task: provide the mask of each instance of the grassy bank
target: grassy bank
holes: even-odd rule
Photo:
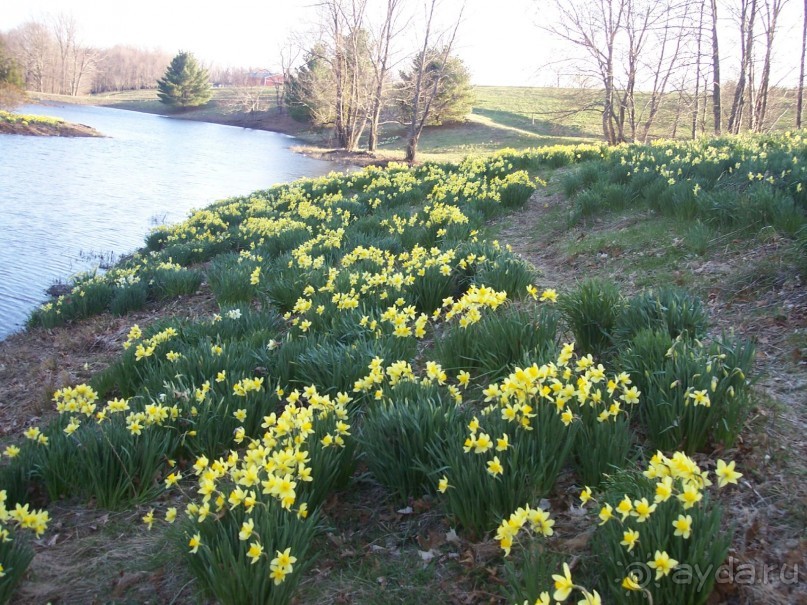
[[[54,118],[13,113],[5,111],[0,111],[0,134],[14,134],[32,136],[47,136],[90,137],[103,136],[91,127],[78,124],[73,124]]]
[[[14,602],[91,601],[99,595],[139,602],[243,602],[391,602],[533,603],[544,593],[620,603],[642,603],[647,590],[655,603],[798,602],[804,585],[786,581],[803,558],[805,326],[805,139],[791,134],[612,149],[591,145],[512,152],[450,164],[396,165],[298,182],[213,204],[177,226],[155,229],[141,252],[102,276],[86,275],[32,316],[30,331],[0,345],[5,427],[0,483],[10,512],[21,501],[30,509],[4,520],[18,551],[0,551],[7,591],[23,577],[27,557],[36,553]],[[762,573],[762,566],[788,567],[778,581],[747,582],[738,574],[699,586],[675,580],[674,570],[715,569],[723,563]]]

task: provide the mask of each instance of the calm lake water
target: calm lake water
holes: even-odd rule
[[[107,138],[70,138],[0,135],[0,335],[1,339],[22,326],[31,310],[47,298],[44,291],[57,280],[65,280],[73,274],[97,266],[99,257],[119,256],[140,247],[148,230],[157,224],[178,222],[192,210],[223,198],[244,194],[304,176],[318,176],[334,169],[333,164],[301,156],[288,150],[294,139],[281,134],[170,118],[116,109],[80,106],[25,106],[19,112],[53,116],[94,127]]]

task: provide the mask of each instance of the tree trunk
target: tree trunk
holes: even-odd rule
[[[334,108],[335,112],[334,127],[334,134],[337,147],[344,148],[346,145],[345,126],[344,103],[344,91],[345,61],[338,6],[331,6],[333,22],[334,56],[333,64],[334,66],[335,90]]]
[[[371,112],[370,123],[370,127],[368,135],[368,151],[372,152],[376,151],[378,143],[378,128],[380,120],[382,100],[380,93],[377,92],[375,99],[373,101],[373,106]]]
[[[702,50],[703,18],[704,14],[705,0],[702,0],[700,4],[699,22],[698,26],[696,44],[696,83],[691,128],[691,138],[695,139],[697,135],[697,125],[699,113],[701,68],[702,58]]]
[[[407,162],[412,163],[416,162],[417,154],[417,150],[419,139],[420,133],[411,133],[408,140],[407,145],[405,158]]]
[[[741,128],[745,102],[746,86],[749,72],[752,66],[751,61],[753,50],[753,33],[754,21],[757,10],[757,0],[743,0],[741,16],[741,65],[728,126],[730,132],[737,135]]]
[[[805,56],[807,53],[807,0],[805,0],[804,5],[803,21],[802,40],[802,49],[800,63],[800,72],[798,90],[797,108],[796,115],[796,127],[801,129],[802,125],[804,88],[805,70]]]
[[[714,130],[715,135],[720,136],[722,128],[722,114],[721,91],[720,68],[717,23],[717,0],[711,0],[712,26],[712,56],[713,78],[713,90],[712,94],[713,108]]]
[[[429,28],[427,26],[426,37],[426,43],[424,47],[416,76],[415,87],[413,93],[412,114],[412,118],[408,128],[407,141],[407,145],[405,157],[405,161],[412,163],[416,162],[417,148],[420,135],[422,131],[422,127],[418,128],[418,114],[420,110],[421,92],[425,67],[426,50],[428,47]],[[434,9],[434,1],[431,8]],[[429,26],[431,22],[431,18],[429,18]]]
[[[614,145],[618,142],[614,122],[614,81],[612,52],[612,46],[610,51],[608,51],[608,56],[606,62],[604,78],[604,96],[603,121],[603,130],[604,136],[609,145]]]

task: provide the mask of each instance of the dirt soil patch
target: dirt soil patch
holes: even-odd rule
[[[186,317],[190,318],[209,317],[218,310],[215,299],[204,285],[196,295],[179,298],[163,305],[154,303],[144,310],[121,317],[105,314],[53,329],[34,328],[12,335],[0,343],[0,439],[9,435],[17,435],[28,426],[41,424],[44,419],[55,414],[51,395],[56,389],[88,381],[91,377],[108,367],[119,355],[130,327],[136,323],[144,328],[157,320],[169,317]]]

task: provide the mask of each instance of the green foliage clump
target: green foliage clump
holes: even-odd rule
[[[634,145],[612,149],[564,176],[563,187],[566,194],[574,198],[574,208],[571,214],[572,222],[628,207],[648,209],[657,214],[703,225],[720,232],[751,235],[770,225],[781,235],[791,238],[807,223],[807,190],[804,186],[807,149],[803,133],[794,131],[769,135],[750,135],[689,141],[661,141],[652,145]],[[703,255],[712,234],[705,228],[697,228],[688,238],[694,251]]]
[[[575,438],[572,454],[575,470],[583,483],[591,487],[596,487],[611,474],[625,467],[635,438],[627,414],[622,414],[612,419],[603,420],[599,419],[593,407],[581,407],[581,419]]]
[[[25,84],[23,72],[19,63],[10,53],[2,36],[0,36],[0,109],[12,109],[21,104],[25,98]],[[5,120],[4,112],[0,112],[0,123]]]
[[[538,309],[528,307],[524,309],[508,308],[501,312],[488,314],[478,322],[466,327],[454,323],[436,342],[434,353],[436,359],[446,369],[456,371],[467,371],[474,375],[482,376],[489,381],[494,381],[509,373],[515,365],[530,359],[546,361],[555,355],[557,347],[557,336],[558,318],[553,309],[545,306]]]
[[[327,60],[324,45],[315,45],[306,55],[304,62],[286,81],[284,99],[290,114],[297,121],[323,125],[329,122],[332,118],[333,113],[332,104],[328,94],[334,86],[332,72]]]
[[[574,335],[576,344],[583,353],[602,357],[613,345],[613,333],[624,302],[618,287],[612,282],[593,279],[589,279],[580,283],[576,289],[561,296],[559,300],[559,307],[566,322]]]
[[[256,264],[237,254],[231,253],[217,256],[210,265],[206,273],[208,284],[215,295],[219,304],[224,306],[250,302],[255,296],[257,292],[255,285],[251,282],[251,274],[256,268]]]
[[[532,422],[533,430],[528,431],[505,419],[496,411],[471,421],[465,442],[453,431],[443,444],[431,448],[431,454],[440,460],[446,483],[443,497],[447,511],[471,537],[478,537],[491,530],[499,521],[524,503],[548,495],[567,459],[574,437],[574,430],[567,430],[556,411],[551,406],[541,405],[536,410]],[[489,470],[496,459],[500,462],[503,472],[494,476]],[[500,451],[495,449],[497,439],[507,438],[508,447]],[[480,439],[485,440],[486,445],[482,447]]]
[[[116,289],[109,304],[110,311],[113,315],[122,316],[134,311],[144,308],[147,302],[149,290],[147,285],[141,282],[133,283]]]
[[[652,447],[668,451],[676,449],[689,453],[701,451],[712,441],[727,447],[732,446],[742,428],[750,408],[750,385],[746,376],[751,370],[755,349],[753,343],[735,338],[723,338],[709,344],[679,336],[673,341],[667,332],[645,329],[637,334],[623,353],[620,361],[642,393],[639,415]]]
[[[182,547],[181,556],[206,593],[229,605],[249,605],[255,603],[289,604],[300,581],[317,559],[312,548],[319,520],[317,513],[306,519],[302,519],[276,505],[260,503],[247,515],[242,506],[231,511],[220,518],[210,518],[205,523],[183,522],[181,537],[175,542]],[[278,556],[288,550],[290,556],[294,558],[281,582],[274,582],[272,575],[272,562],[279,564]],[[253,526],[246,539],[239,538],[246,519],[252,520]],[[255,560],[248,554],[252,543],[260,544],[263,550]],[[186,545],[194,539],[198,538],[198,546],[190,552]]]
[[[363,458],[376,480],[396,494],[400,501],[405,502],[410,498],[418,498],[435,490],[438,482],[433,473],[440,463],[434,458],[434,452],[442,449],[441,443],[457,432],[455,428],[463,425],[464,413],[452,402],[447,405],[435,399],[424,397],[412,399],[396,397],[366,405],[359,442]]]
[[[612,506],[614,518],[600,525],[595,533],[592,548],[597,561],[600,591],[621,605],[637,605],[648,602],[648,592],[654,603],[673,603],[685,605],[702,605],[708,600],[717,577],[717,570],[725,561],[732,535],[722,524],[723,508],[712,501],[697,478],[672,473],[669,477],[670,496],[660,500],[654,481],[648,478],[647,473],[661,481],[652,471],[662,466],[653,462],[644,474],[631,469],[613,476],[598,499],[600,504]],[[677,563],[688,567],[660,572],[652,568],[659,553],[663,553]],[[622,587],[621,580],[631,574],[641,589],[629,591]],[[636,510],[643,498],[652,512],[641,522]],[[699,500],[689,504],[677,498],[688,490]],[[631,510],[628,514],[618,512],[617,506],[623,499],[631,504]],[[628,549],[625,532],[637,532],[636,542]],[[677,531],[675,523],[680,523],[683,529],[689,526],[691,531]],[[685,460],[677,454],[671,458],[677,462]]]
[[[668,333],[672,340],[681,335],[690,338],[701,338],[705,336],[708,325],[708,315],[706,309],[700,299],[679,288],[666,286],[658,289],[644,292],[632,297],[626,301],[615,323],[613,332],[614,340],[622,346],[627,346],[636,334],[645,329],[661,330]]]

